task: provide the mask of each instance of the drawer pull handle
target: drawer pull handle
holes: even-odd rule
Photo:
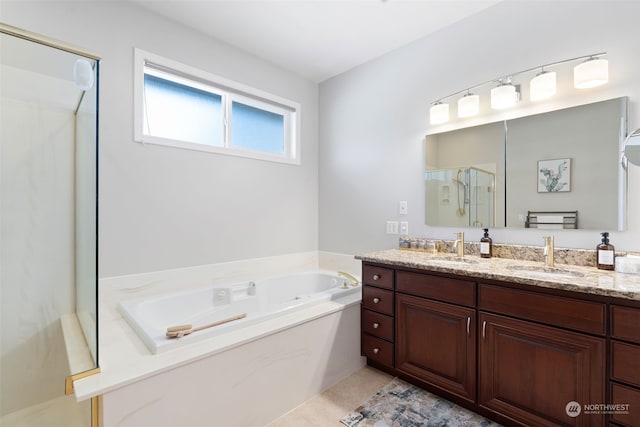
[[[482,332],[482,336],[483,340],[485,339],[486,335],[486,323],[488,322],[484,321],[483,320]]]
[[[376,322],[373,323],[373,328],[375,329],[379,328],[380,324]]]
[[[470,323],[471,319],[469,315],[467,318],[467,323],[466,327],[467,331],[467,336],[470,336]]]
[[[376,274],[373,275],[373,280],[376,281],[380,279],[381,277],[380,275]]]
[[[373,299],[373,303],[378,304],[380,301],[380,299],[376,297],[374,298]]]
[[[373,351],[373,354],[377,355],[379,353],[380,349],[379,348],[375,348],[371,351]]]

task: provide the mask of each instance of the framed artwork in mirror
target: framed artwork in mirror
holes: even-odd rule
[[[562,159],[539,160],[537,169],[538,183],[538,193],[546,193],[567,192],[571,191],[571,158],[564,158]]]

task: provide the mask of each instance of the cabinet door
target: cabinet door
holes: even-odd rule
[[[401,294],[396,295],[396,368],[400,371],[471,402],[475,401],[475,310],[449,304]]]
[[[557,425],[592,426],[604,426],[604,415],[582,413],[571,418],[567,413],[567,405],[571,402],[577,402],[582,408],[586,404],[596,404],[605,402],[605,340],[600,338],[485,313],[479,313],[479,405],[512,418],[526,425],[545,426]]]

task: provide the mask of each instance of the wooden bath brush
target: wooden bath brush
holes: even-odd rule
[[[244,318],[246,317],[246,313],[241,314],[221,320],[208,324],[202,326],[194,327],[190,324],[175,326],[167,328],[166,336],[170,338],[179,338],[185,335],[188,335],[194,332],[217,326],[223,324]]]

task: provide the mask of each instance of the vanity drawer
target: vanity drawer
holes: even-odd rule
[[[362,307],[366,309],[371,310],[392,316],[394,312],[393,293],[392,291],[385,290],[369,286],[363,286],[362,303]]]
[[[387,366],[393,366],[393,354],[394,348],[393,344],[379,338],[371,336],[367,334],[363,334],[362,339],[362,351],[363,355],[370,359]]]
[[[426,274],[398,271],[396,278],[396,290],[407,294],[473,307],[475,304],[475,282],[449,278]]]
[[[364,284],[370,285],[382,288],[393,290],[393,280],[394,270],[380,267],[365,265],[363,268],[363,275],[362,279]]]
[[[638,369],[640,362],[640,346],[617,342],[613,341],[611,345],[612,353],[611,365],[612,367],[612,379],[618,380],[624,382],[640,387],[640,369]],[[638,409],[640,412],[640,407]]]
[[[626,426],[637,426],[638,416],[640,409],[640,390],[635,389],[625,386],[613,383],[611,384],[611,398],[613,404],[628,405],[626,408],[628,413],[615,413],[611,415],[611,421],[621,423]],[[625,412],[621,410],[620,412]]]
[[[394,318],[383,314],[368,310],[362,310],[362,316],[361,325],[364,332],[389,341],[394,341]]]
[[[605,335],[605,308],[604,304],[513,289],[491,285],[481,284],[479,290],[478,304],[480,309],[556,326],[599,335]]]
[[[637,309],[611,305],[612,335],[613,337],[635,342],[640,343],[640,310]]]

